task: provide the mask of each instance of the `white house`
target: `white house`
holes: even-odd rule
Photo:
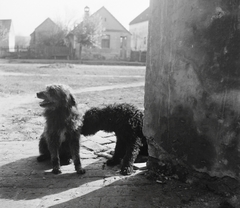
[[[96,16],[100,17],[103,29],[103,33],[100,39],[100,43],[98,47],[92,47],[90,48],[84,47],[81,55],[79,48],[80,43],[76,43],[76,37],[72,34],[69,35],[70,40],[72,49],[75,51],[75,58],[79,58],[82,55],[86,59],[108,59],[108,60],[112,59],[116,59],[125,60],[129,58],[130,54],[130,40],[131,34],[104,6],[98,10],[90,16]],[[85,6],[85,14],[89,15],[89,8]]]
[[[15,50],[15,35],[13,26],[12,21],[11,19],[3,19],[5,20],[0,20],[0,48],[4,49],[5,50],[10,52],[14,52]]]
[[[148,30],[149,16],[149,8],[148,8],[145,10],[135,18],[129,23],[129,30],[132,35],[131,38],[131,50],[134,51],[147,51]]]

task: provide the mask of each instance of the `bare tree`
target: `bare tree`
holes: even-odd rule
[[[0,41],[4,41],[7,37],[8,32],[7,28],[6,28],[2,25],[0,23]]]
[[[39,45],[52,46],[64,46],[65,44],[65,38],[67,34],[68,31],[67,31],[62,28],[58,26],[55,26],[57,27],[53,29],[51,33],[47,32],[48,33],[41,33],[39,37],[38,42]]]
[[[27,48],[29,46],[30,38],[29,36],[24,36],[18,35],[16,36],[15,37],[15,46],[18,48]]]
[[[77,44],[78,42],[79,44],[79,54],[81,60],[82,47],[84,46],[91,47],[99,47],[101,38],[103,34],[104,29],[102,25],[102,20],[100,16],[98,15],[91,15],[93,16],[88,17],[90,16],[85,17],[81,23],[76,27],[74,28],[73,33],[76,37]]]

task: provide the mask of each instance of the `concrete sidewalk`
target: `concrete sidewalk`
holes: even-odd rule
[[[116,139],[114,135],[100,132],[94,136],[87,138],[82,137],[81,155],[83,166],[86,170],[86,174],[82,175],[77,175],[72,164],[66,166],[62,166],[62,174],[56,175],[51,173],[51,166],[50,162],[42,163],[37,163],[36,158],[38,155],[38,141],[12,141],[8,142],[4,141],[0,142],[0,207],[7,208],[21,208],[25,207],[30,208],[58,207],[105,208],[132,207],[136,208],[167,207],[194,207],[198,208],[209,207],[221,207],[221,203],[225,203],[226,199],[211,192],[191,186],[190,184],[185,184],[175,180],[170,180],[166,183],[159,183],[156,181],[148,180],[144,171],[137,170],[132,176],[123,176],[119,174],[120,166],[111,168],[104,165],[106,158],[97,156],[102,154],[107,155],[114,148]],[[238,205],[239,196],[235,195],[227,199],[234,204]]]

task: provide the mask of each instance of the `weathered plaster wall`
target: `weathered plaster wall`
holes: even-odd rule
[[[149,21],[147,20],[148,21],[141,22],[134,24],[130,24],[129,26],[129,30],[131,34],[131,50],[136,51],[147,51],[147,47],[148,31],[148,27]]]
[[[145,90],[145,107],[144,132],[149,140],[149,153],[151,157],[161,159],[167,155],[172,155],[199,171],[206,172],[213,176],[230,176],[240,179],[240,69],[239,65],[240,57],[240,34],[238,22],[239,0],[151,0],[150,7],[152,11],[149,27],[148,55]]]

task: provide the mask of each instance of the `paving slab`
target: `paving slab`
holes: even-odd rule
[[[103,131],[99,131],[94,135],[97,135],[104,138],[109,137],[115,136],[115,133],[112,132],[110,133]]]
[[[91,159],[92,158],[93,159],[98,157],[98,155],[97,155],[92,151],[88,150],[85,148],[81,147],[80,152],[80,158],[83,159]]]
[[[113,151],[115,149],[116,143],[112,143],[104,145],[111,151]]]
[[[102,145],[112,143],[112,141],[107,138],[109,137],[102,137],[96,134],[97,135],[95,135],[88,137],[87,138],[92,141],[94,142],[98,142],[97,143]]]
[[[115,135],[107,137],[107,139],[113,142],[116,142],[116,136]]]
[[[96,142],[89,140],[87,140],[83,142],[82,141],[81,145],[86,148],[95,152],[102,152],[107,150],[108,149],[107,147],[100,144]]]

